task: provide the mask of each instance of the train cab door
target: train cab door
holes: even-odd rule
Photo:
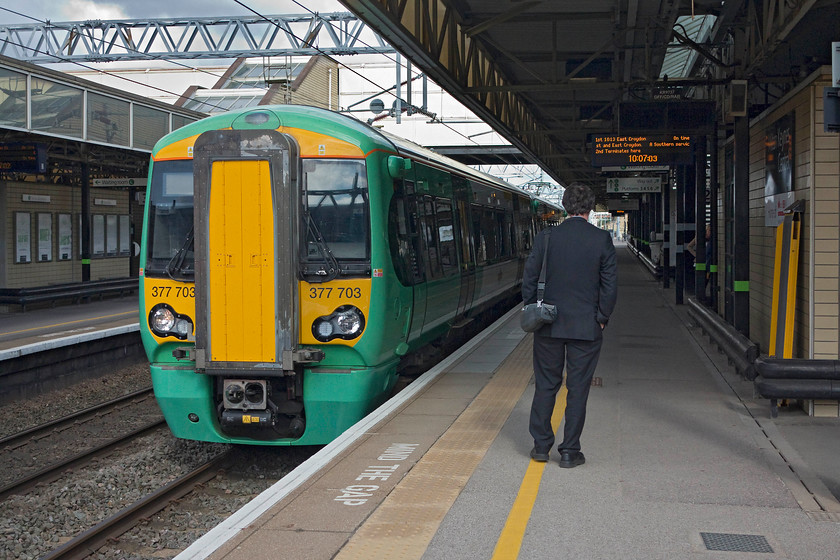
[[[292,139],[273,130],[209,130],[198,137],[194,149],[194,161],[196,293],[196,366],[208,373],[230,373],[258,368],[262,375],[282,375],[285,357],[291,356],[297,342],[297,241],[298,230],[297,147]]]
[[[422,256],[425,250],[421,233],[421,216],[415,189],[416,187],[413,174],[403,182],[403,196],[405,204],[407,235],[411,249],[413,293],[413,301],[411,323],[408,340],[416,340],[421,334],[425,320],[427,300],[427,287],[425,281],[425,264]]]

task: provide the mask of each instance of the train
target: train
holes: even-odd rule
[[[141,244],[139,305],[142,342],[149,360],[154,393],[170,431],[179,439],[259,445],[325,445],[386,400],[398,379],[401,364],[519,293],[523,266],[537,230],[561,218],[560,208],[449,158],[339,113],[308,106],[280,105],[249,108],[210,116],[172,131],[155,144],[151,155]]]

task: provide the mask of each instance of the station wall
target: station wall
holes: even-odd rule
[[[838,332],[840,313],[840,208],[840,135],[823,132],[823,87],[831,85],[830,68],[824,68],[801,86],[750,122],[750,337],[766,353],[769,346],[771,322],[776,241],[776,227],[765,225],[766,142],[778,121],[793,115],[793,200],[805,200],[805,210],[802,216],[801,242],[798,267],[793,358],[840,359]],[[720,230],[719,247],[724,247],[723,231]],[[720,225],[724,224],[721,204]],[[723,282],[722,267],[719,279]]]
[[[9,288],[32,287],[82,281],[81,240],[81,188],[31,182],[0,182],[0,214],[2,218],[0,230],[0,252],[3,256],[0,266],[0,287]],[[134,249],[131,240],[131,219],[129,215],[129,196],[127,191],[92,188],[90,193],[91,207],[91,280],[130,277],[130,259]]]

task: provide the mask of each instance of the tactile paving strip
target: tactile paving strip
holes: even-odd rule
[[[341,560],[380,558],[397,559],[421,558],[444,517],[478,465],[524,391],[532,374],[532,336],[527,336],[500,366],[491,380],[464,412],[430,449],[360,528],[335,558]]]

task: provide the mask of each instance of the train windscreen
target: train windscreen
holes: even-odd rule
[[[145,274],[151,276],[166,276],[176,279],[192,279],[194,274],[193,231],[193,160],[159,161],[154,164],[149,194],[150,200],[147,244],[148,248]]]
[[[358,267],[360,263],[368,263],[370,258],[368,191],[364,161],[343,159],[312,159],[303,161],[304,214],[303,218],[304,238],[303,261],[316,269],[320,263],[327,269],[339,267],[341,273],[363,272]]]

